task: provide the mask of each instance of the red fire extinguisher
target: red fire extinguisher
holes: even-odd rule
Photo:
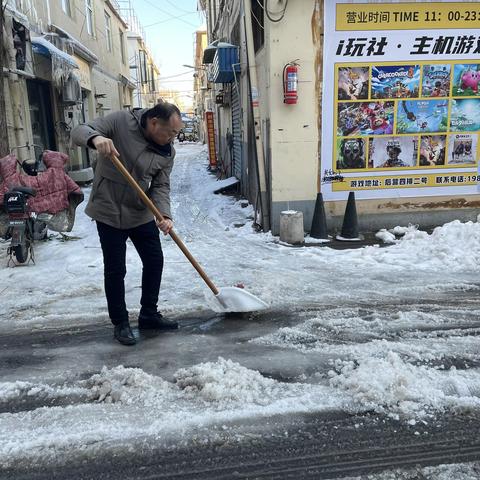
[[[284,99],[284,103],[289,104],[296,104],[298,99],[298,64],[294,62],[290,62],[284,66],[283,73],[283,81]]]

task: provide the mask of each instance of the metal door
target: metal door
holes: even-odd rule
[[[232,119],[232,133],[233,137],[232,160],[232,174],[241,181],[242,175],[242,113],[239,88],[238,84],[236,82],[232,84],[231,97]]]

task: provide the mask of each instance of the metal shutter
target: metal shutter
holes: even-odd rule
[[[241,127],[242,123],[242,115],[239,90],[237,84],[233,82],[231,94],[232,122],[233,146],[232,171],[234,176],[240,180],[241,180],[242,170],[242,131]]]

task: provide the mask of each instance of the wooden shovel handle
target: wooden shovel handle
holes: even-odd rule
[[[164,217],[150,199],[141,188],[132,176],[116,156],[112,154],[111,159],[115,166],[122,174],[128,182],[137,192],[144,203],[150,210],[158,220],[163,221]],[[218,295],[219,291],[196,260],[192,255],[183,242],[173,230],[172,228],[169,233],[171,237],[187,258],[214,294]]]

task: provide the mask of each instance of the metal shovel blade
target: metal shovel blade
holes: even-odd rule
[[[249,312],[263,310],[269,306],[266,303],[244,289],[235,287],[223,287],[219,289],[217,296],[215,296],[223,308],[227,312]]]

